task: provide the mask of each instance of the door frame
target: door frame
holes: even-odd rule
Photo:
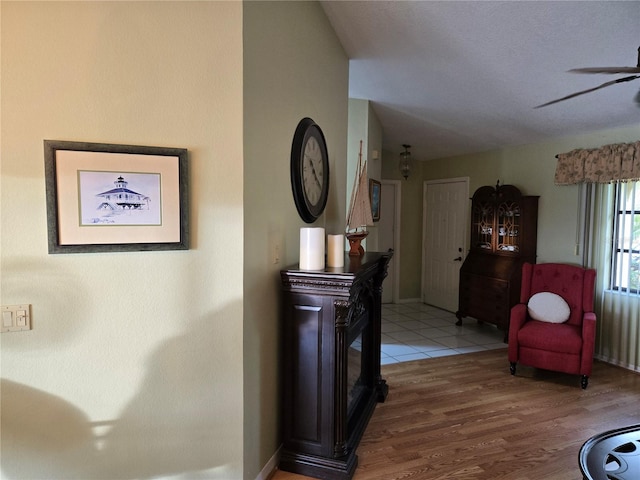
[[[430,180],[423,181],[422,224],[422,231],[421,254],[422,259],[421,272],[421,282],[420,297],[423,304],[425,299],[424,292],[424,286],[426,283],[426,257],[424,254],[426,241],[427,219],[427,191],[428,185],[448,183],[453,183],[464,182],[466,186],[466,197],[469,199],[470,177],[458,177]],[[464,223],[462,260],[461,265],[465,260],[469,250],[469,228],[470,202],[466,201],[464,209],[464,217],[466,220]]]
[[[395,207],[394,218],[395,229],[393,237],[394,237],[394,252],[393,256],[394,266],[394,272],[392,288],[392,302],[395,304],[399,303],[399,288],[401,248],[400,238],[401,240],[401,192],[402,182],[398,180],[391,180],[381,179],[381,184],[393,185],[395,192]]]

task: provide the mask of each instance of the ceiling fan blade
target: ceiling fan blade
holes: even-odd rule
[[[577,73],[590,73],[621,74],[629,74],[640,73],[640,67],[593,67],[589,68],[582,68],[572,69],[568,72]]]
[[[603,88],[609,86],[619,83],[625,82],[633,80],[640,78],[640,75],[633,75],[631,76],[625,77],[607,82],[593,88],[592,88],[578,92],[572,94],[552,101],[539,105],[533,108],[539,108],[554,104],[562,101],[570,99],[577,96],[592,92]]]

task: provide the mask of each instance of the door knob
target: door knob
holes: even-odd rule
[[[462,257],[458,257],[453,260],[454,261],[462,261]]]

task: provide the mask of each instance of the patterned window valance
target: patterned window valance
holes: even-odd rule
[[[558,160],[555,175],[555,185],[569,185],[583,183],[609,183],[617,181],[635,181],[640,180],[640,141],[631,143],[606,145],[595,149],[578,149],[565,153],[557,155]]]

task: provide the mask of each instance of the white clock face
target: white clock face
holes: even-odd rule
[[[306,143],[303,154],[302,171],[302,177],[305,196],[311,205],[317,205],[321,198],[322,189],[324,176],[324,172],[321,148],[316,138],[312,136]]]

